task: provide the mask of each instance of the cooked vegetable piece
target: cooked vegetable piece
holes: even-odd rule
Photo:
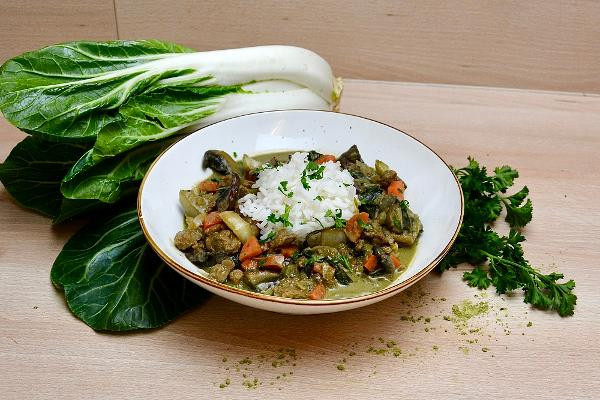
[[[243,261],[257,256],[262,254],[263,250],[258,240],[255,236],[251,236],[244,244],[240,253],[239,257],[240,261]]]
[[[364,263],[364,267],[368,272],[372,272],[376,270],[377,269],[378,261],[376,256],[372,254],[366,258]]]
[[[307,245],[311,247],[318,246],[327,246],[334,247],[341,244],[345,243],[347,239],[343,229],[337,228],[327,228],[322,230],[311,232],[306,238]]]
[[[391,273],[395,272],[396,268],[389,254],[386,253],[382,248],[378,247],[374,247],[373,249],[374,253],[379,261],[379,262],[383,267],[386,273]]]
[[[284,255],[278,254],[270,254],[265,258],[263,266],[264,268],[277,271],[281,271],[282,270],[285,259]]]
[[[217,210],[220,211],[232,210],[236,207],[238,198],[238,194],[240,189],[241,180],[239,175],[235,173],[231,173],[231,182],[229,186],[220,187],[217,191],[217,197],[216,202]]]
[[[409,246],[415,243],[422,229],[422,225],[418,216],[409,209],[409,208],[402,205],[404,203],[395,203],[386,209],[385,218],[385,224],[391,233],[391,234],[386,235],[398,243]]]
[[[278,279],[279,273],[271,271],[254,269],[251,269],[244,272],[244,276],[246,280],[252,287],[256,287],[258,285],[262,283],[268,282],[272,282]]]
[[[209,150],[204,153],[202,168],[209,168],[218,173],[224,175],[228,175],[232,174],[243,175],[243,171],[235,160],[227,153],[223,151],[217,150]]]
[[[239,250],[242,244],[238,238],[234,235],[232,231],[226,229],[215,232],[208,234],[205,240],[207,250],[213,253],[236,254]]]
[[[278,284],[274,288],[273,294],[276,296],[289,298],[304,299],[308,298],[309,294],[312,290],[314,286],[314,282],[309,278],[305,276],[294,276],[290,277],[286,277],[280,280]]]
[[[380,175],[384,175],[388,170],[389,172],[389,167],[387,164],[380,160],[376,160],[375,163],[375,171]]]
[[[327,162],[334,162],[336,161],[336,157],[334,155],[324,154],[326,155],[321,155],[315,162],[318,164],[323,164]]]
[[[326,293],[326,289],[324,285],[322,283],[318,283],[310,293],[309,295],[309,299],[314,300],[318,300],[324,298]]]
[[[289,258],[293,256],[298,250],[298,246],[292,245],[290,246],[281,247],[280,250],[281,254],[285,257]]]
[[[179,199],[184,211],[184,214],[189,217],[195,217],[199,215],[203,215],[208,213],[210,209],[214,207],[215,203],[215,196],[212,194],[196,194],[189,190],[181,190],[179,193]]]
[[[207,192],[216,192],[219,186],[217,182],[209,181],[202,181],[198,186],[199,190]]]
[[[233,269],[235,265],[232,260],[226,259],[219,263],[214,265],[208,268],[208,272],[210,277],[218,282],[223,283],[227,278],[229,274]]]
[[[251,157],[246,154],[244,154],[242,159],[242,163],[244,168],[249,171],[253,171],[261,167],[262,163],[259,161]]]
[[[204,231],[206,231],[210,228],[223,222],[220,216],[220,212],[213,211],[208,214],[205,218],[203,222],[203,227]]]
[[[209,255],[203,245],[202,242],[198,242],[191,247],[191,250],[188,250],[185,254],[189,261],[196,264],[201,264],[205,262],[209,259]]]
[[[243,278],[244,276],[243,271],[238,269],[234,269],[234,270],[230,272],[228,279],[235,285],[239,284]]]
[[[359,239],[362,233],[364,224],[369,224],[369,215],[365,212],[360,212],[349,219],[346,225],[345,230],[345,234],[350,241],[356,243]]]
[[[348,168],[349,165],[354,163],[358,161],[362,162],[363,161],[357,146],[353,144],[347,151],[340,155],[340,156],[338,160],[343,168]]]
[[[257,235],[257,229],[252,225],[243,219],[240,215],[235,212],[231,211],[225,211],[218,214],[222,220],[233,232],[244,244],[250,237]]]
[[[177,233],[175,237],[174,242],[175,246],[180,250],[184,251],[188,249],[198,242],[202,237],[203,235],[201,230],[197,228],[191,229],[186,229]]]
[[[311,161],[315,161],[321,157],[322,155],[322,154],[314,150],[310,150],[308,153],[308,160]]]
[[[401,180],[397,180],[390,183],[387,189],[387,193],[400,199],[400,200],[404,200],[404,191],[406,188],[406,184]]]
[[[281,229],[275,233],[275,235],[270,242],[270,248],[277,248],[292,245],[296,243],[299,239],[294,234],[284,229]]]
[[[257,259],[246,259],[241,262],[241,269],[245,271],[253,269],[258,269],[259,264]]]
[[[396,269],[402,269],[402,265],[401,261],[394,255],[392,254],[391,253],[390,258]]]

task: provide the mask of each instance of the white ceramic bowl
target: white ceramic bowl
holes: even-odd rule
[[[310,314],[334,312],[356,308],[380,301],[398,293],[413,284],[432,270],[448,251],[457,235],[463,216],[463,198],[459,183],[445,162],[427,146],[407,134],[385,124],[357,116],[323,111],[294,110],[257,113],[230,119],[206,127],[178,141],[155,160],[142,182],[138,199],[138,211],[142,229],[152,247],[164,261],[182,275],[207,290],[244,305],[277,312],[295,314]],[[193,264],[174,245],[173,238],[183,227],[183,213],[178,200],[179,190],[191,187],[209,175],[210,171],[202,170],[201,165],[204,152],[210,149],[224,150],[231,154],[235,151],[240,156],[245,153],[249,155],[290,150],[314,150],[339,155],[352,145],[356,143],[366,163],[372,166],[376,159],[381,159],[394,169],[408,185],[405,195],[411,207],[420,217],[424,227],[415,255],[407,270],[389,286],[372,294],[337,300],[301,300],[282,298],[254,293],[230,287],[209,279],[204,271]]]

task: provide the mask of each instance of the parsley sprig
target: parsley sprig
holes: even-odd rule
[[[533,208],[531,200],[527,198],[529,192],[526,186],[512,195],[506,195],[506,191],[511,187],[518,176],[518,172],[509,166],[497,167],[491,175],[473,159],[469,157],[469,163],[466,167],[454,170],[463,190],[465,202],[464,219],[455,244],[439,266],[441,272],[464,262],[474,265],[474,269],[463,274],[464,280],[471,286],[484,289],[491,285],[495,286],[497,293],[502,294],[520,288],[525,292],[524,301],[540,309],[557,311],[561,316],[573,315],[577,297],[573,292],[575,281],[559,282],[565,276],[560,273],[544,274],[533,267],[526,258],[521,243],[526,240],[520,229],[531,221]],[[510,225],[509,236],[502,236],[492,229],[490,225],[499,218],[503,205],[506,211],[505,221]]]

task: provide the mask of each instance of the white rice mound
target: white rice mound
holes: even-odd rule
[[[258,194],[248,194],[239,200],[239,208],[241,213],[257,222],[261,232],[261,238],[265,239],[271,231],[277,231],[285,227],[281,222],[272,223],[266,219],[272,214],[278,217],[284,214],[286,205],[290,207],[289,220],[292,226],[284,228],[301,238],[313,231],[334,225],[334,218],[324,216],[330,209],[335,216],[337,210],[341,210],[341,218],[348,220],[357,212],[357,206],[358,202],[352,176],[347,170],[341,168],[339,162],[327,162],[323,164],[324,168],[322,179],[306,179],[311,188],[306,191],[301,182],[302,173],[308,164],[308,153],[299,152],[293,154],[289,162],[278,167],[261,171],[253,187],[258,189]],[[293,192],[293,196],[288,197],[278,190],[282,181],[287,181],[287,193]],[[319,195],[321,200],[316,199]]]

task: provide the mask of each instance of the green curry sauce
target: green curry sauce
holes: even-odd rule
[[[353,282],[347,285],[338,285],[328,290],[325,299],[340,299],[360,296],[369,294],[383,289],[391,284],[399,276],[406,270],[404,269],[389,275],[384,275],[377,277],[372,277],[362,274],[353,276]],[[398,257],[403,266],[408,266],[413,258],[416,251],[417,243],[409,247],[402,248],[398,250]]]

